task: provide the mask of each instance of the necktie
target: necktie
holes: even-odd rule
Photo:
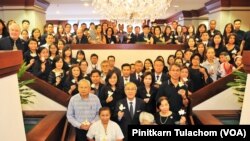
[[[156,81],[160,80],[159,79],[159,75],[156,76]]]
[[[140,83],[141,79],[141,78],[138,74],[138,80]]]
[[[16,41],[14,41],[13,50],[18,50],[17,46],[16,45]]]
[[[133,117],[133,102],[129,102],[130,104],[130,113],[132,119]]]

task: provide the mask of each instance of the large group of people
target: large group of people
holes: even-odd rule
[[[71,24],[59,25],[54,33],[54,25],[49,23],[44,26],[44,35],[39,28],[34,28],[30,34],[29,29],[30,22],[23,19],[21,28],[15,21],[11,20],[6,24],[0,19],[0,50],[22,50],[25,61],[28,67],[28,71],[43,80],[72,96],[69,103],[67,113],[67,119],[76,129],[76,140],[127,140],[127,129],[129,124],[141,124],[160,125],[179,124],[184,125],[192,122],[190,118],[191,112],[189,96],[194,92],[215,81],[230,74],[236,69],[240,69],[243,67],[242,60],[242,54],[243,50],[250,50],[250,31],[245,32],[240,29],[241,20],[237,19],[232,23],[226,24],[223,33],[216,28],[216,21],[212,19],[209,23],[209,30],[205,24],[198,25],[196,33],[194,25],[186,26],[181,26],[175,21],[170,25],[166,26],[164,30],[159,26],[152,26],[144,25],[141,33],[139,25],[135,27],[133,33],[133,26],[127,25],[127,32],[125,32],[123,24],[116,25],[116,24],[109,25],[105,23],[98,25],[91,23],[89,27],[83,22],[79,28],[77,23],[73,25],[74,32],[71,33]],[[112,54],[105,60],[98,60],[98,55],[93,52],[90,57],[90,62],[87,63],[84,50],[78,50],[75,57],[73,56],[70,44],[132,44],[138,42],[148,44],[155,44],[159,43],[170,44],[183,44],[186,50],[176,50],[175,54],[167,56],[158,56],[155,60],[151,60],[149,55],[146,60],[137,60],[133,63],[125,61],[121,67],[115,67],[116,54]]]

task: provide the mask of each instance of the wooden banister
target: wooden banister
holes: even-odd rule
[[[140,50],[184,50],[184,45],[168,44],[157,44],[153,45],[147,44],[74,44],[70,45],[72,49],[81,49],[94,50],[98,49],[107,50]]]
[[[0,78],[11,75],[17,73],[23,61],[23,59],[22,52],[20,51],[0,51]]]
[[[192,106],[190,107],[193,107],[203,102],[216,95],[220,93],[228,88],[229,88],[226,84],[231,81],[233,81],[234,77],[234,76],[235,75],[231,74],[225,77],[221,78],[218,80],[200,89],[192,94],[191,97],[192,102],[191,103]]]
[[[53,100],[66,107],[67,107],[69,100],[71,96],[69,95],[65,92],[53,86],[47,82],[44,81],[40,79],[32,74],[28,72],[25,72],[24,76],[20,79],[22,80],[33,79],[35,79],[35,82],[28,85],[31,88],[42,94],[47,97]]]
[[[63,131],[63,127],[66,120],[65,114],[67,113],[64,111],[24,111],[23,114],[25,118],[42,118],[34,128],[26,134],[27,141],[58,141],[62,138],[61,137]]]
[[[250,51],[243,51],[243,59],[244,69],[249,75],[250,71]]]

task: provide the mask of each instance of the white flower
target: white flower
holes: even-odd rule
[[[159,79],[156,83],[156,84],[161,85],[162,83]]]
[[[91,83],[91,88],[95,88],[96,87],[94,83],[92,85]]]
[[[234,49],[232,52],[232,54],[236,54],[238,52]]]
[[[72,81],[72,83],[76,83],[75,79],[72,79],[71,83]]]
[[[141,72],[137,75],[142,76],[144,74]]]
[[[149,93],[147,93],[146,96],[149,97],[152,95]]]
[[[122,105],[124,104],[120,104],[119,109],[121,111],[122,111],[127,108]]]
[[[184,82],[187,82],[188,80],[185,76],[183,79]]]
[[[114,44],[114,40],[113,42],[112,40],[110,44]]]
[[[62,50],[59,50],[59,53],[62,53]]]
[[[113,94],[113,92],[112,91],[108,91],[108,97],[112,96]]]
[[[30,56],[35,57],[38,55],[35,53],[30,53]]]
[[[48,58],[51,60],[55,59],[51,56]]]
[[[80,62],[82,60],[78,59],[77,58],[77,62]]]
[[[40,59],[43,63],[45,61],[45,57],[41,57]]]
[[[148,68],[151,70],[154,68],[150,67]]]
[[[187,39],[189,39],[189,35],[187,35]]]
[[[178,84],[180,88],[181,87],[184,86],[184,83],[180,81]]]
[[[149,39],[145,37],[144,38],[144,39],[147,43],[149,40]]]
[[[81,123],[84,125],[90,125],[90,123],[87,119]]]
[[[69,64],[68,63],[68,67],[71,67],[73,65]]]
[[[55,76],[57,77],[61,76],[61,72],[55,72]]]
[[[180,116],[185,115],[187,113],[182,109],[181,108],[178,112]]]

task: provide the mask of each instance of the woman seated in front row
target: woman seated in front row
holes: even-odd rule
[[[181,110],[179,111],[179,115],[176,115],[178,114],[171,111],[170,110],[170,106],[168,101],[166,97],[163,96],[159,98],[156,104],[156,106],[159,111],[160,112],[157,112],[154,116],[156,124],[161,125],[176,125],[174,124],[180,125],[178,124],[182,125],[185,125],[186,123],[185,112]]]
[[[122,133],[121,129],[117,123],[111,120],[110,119],[111,115],[111,111],[109,107],[103,107],[99,109],[99,116],[100,120],[97,121],[92,124],[89,129],[87,133],[87,137],[89,141],[110,141],[108,140],[117,141],[122,141],[124,137],[123,133]]]

